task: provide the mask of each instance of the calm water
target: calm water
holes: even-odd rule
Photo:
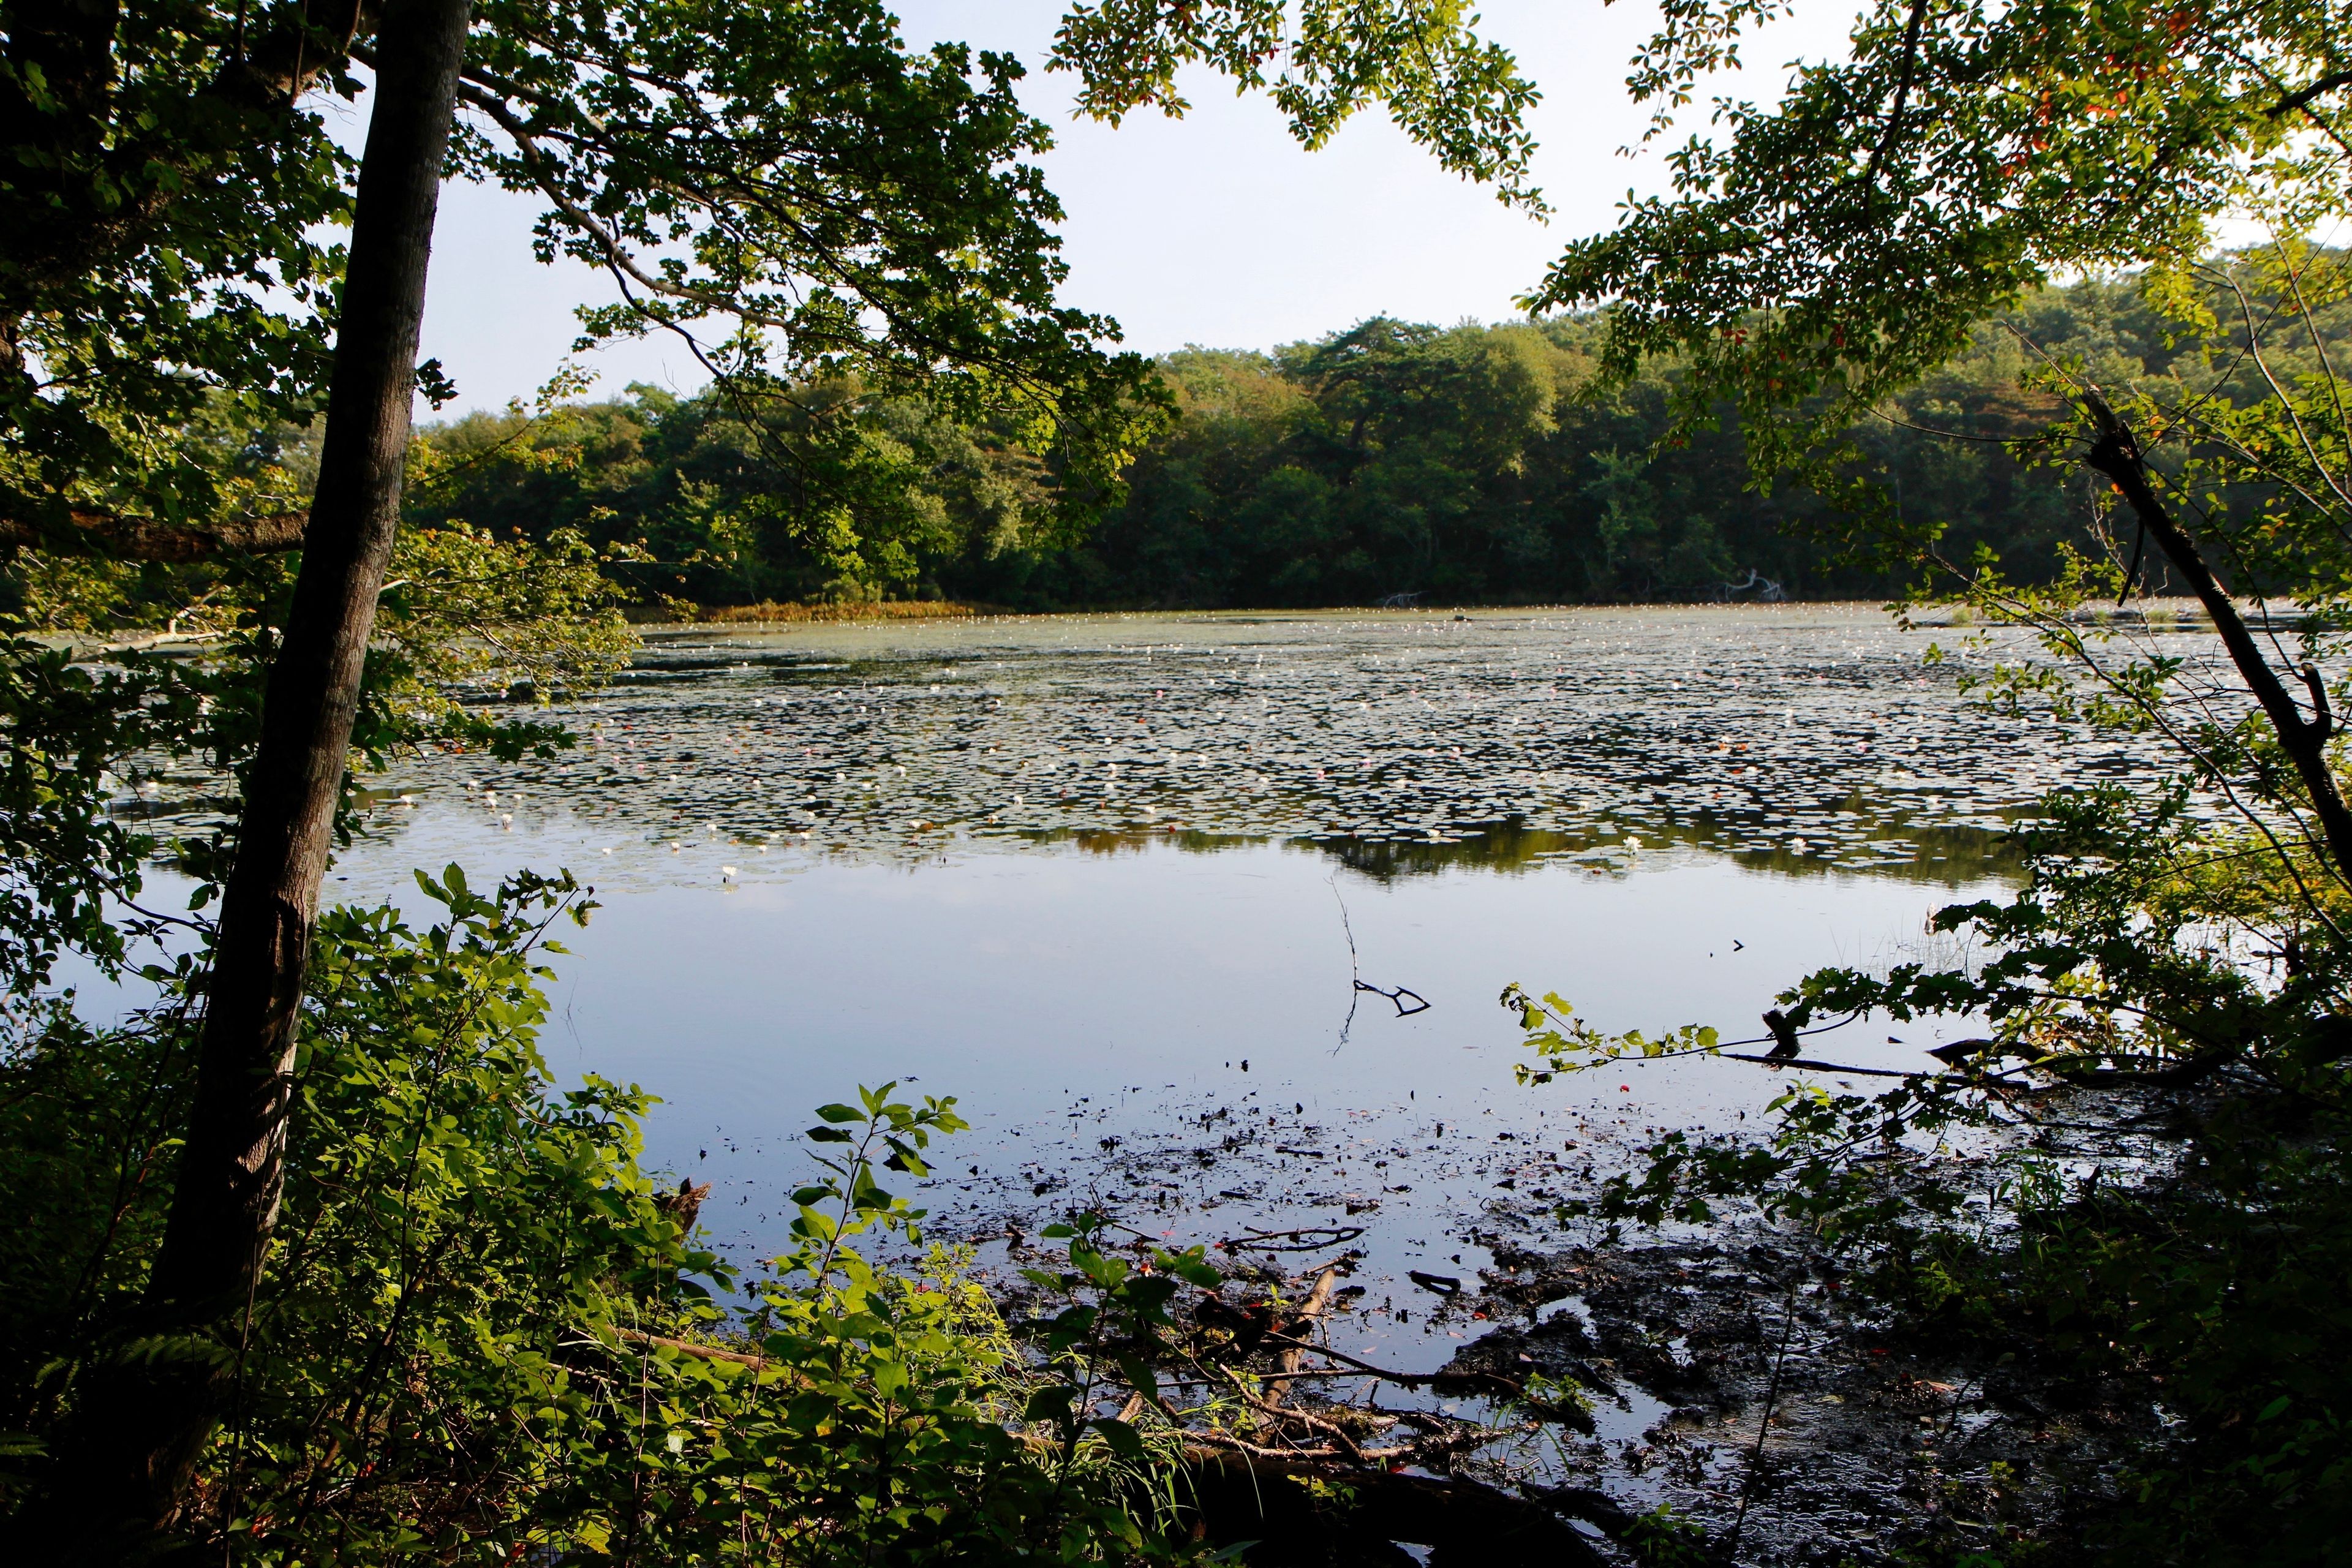
[[[1076,617],[662,636],[624,681],[562,710],[586,742],[559,761],[509,767],[439,753],[394,777],[333,891],[413,900],[408,868],[459,860],[478,881],[509,866],[572,867],[597,885],[604,908],[567,942],[547,1051],[557,1070],[641,1081],[665,1099],[647,1130],[652,1163],[715,1184],[705,1221],[742,1253],[779,1248],[811,1107],[887,1079],[961,1099],[976,1129],[954,1142],[925,1198],[950,1237],[991,1237],[1091,1200],[1152,1233],[1208,1241],[1307,1225],[1362,1227],[1370,1295],[1349,1333],[1386,1355],[1441,1363],[1465,1326],[1409,1310],[1404,1268],[1462,1274],[1483,1260],[1471,1235],[1523,1230],[1652,1129],[1752,1116],[1784,1083],[1748,1064],[1689,1060],[1517,1088],[1517,1028],[1495,1000],[1507,982],[1559,991],[1607,1028],[1709,1023],[1745,1037],[1775,993],[1814,966],[1920,956],[1932,908],[2000,889],[2010,870],[1996,834],[2063,775],[2146,776],[2129,747],[1969,710],[1930,641],[1864,606],[1524,614]],[[1817,1044],[1853,1065],[1912,1067],[1945,1030],[1854,1026]],[[1355,976],[1428,1000],[1412,1017],[1351,986]]]

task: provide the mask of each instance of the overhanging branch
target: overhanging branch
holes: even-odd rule
[[[2304,110],[2319,98],[2335,89],[2352,84],[2352,72],[2337,72],[2321,78],[2308,86],[2285,97],[2263,111],[2266,117],[2275,121],[2299,110]]]
[[[2207,611],[2242,680],[2263,711],[2304,784],[2338,877],[2352,882],[2352,805],[2347,805],[2326,752],[2334,719],[2322,705],[2307,719],[2262,651],[2228,592],[2217,579],[2195,542],[2154,491],[2137,438],[2096,387],[2084,383],[2075,393],[2100,435],[2084,459],[2088,466],[2110,479]]]
[[[25,548],[61,553],[100,555],[121,560],[181,564],[201,561],[226,552],[270,554],[300,547],[310,517],[305,510],[238,519],[203,527],[181,527],[149,519],[79,511],[68,513],[73,532],[51,532],[16,520],[0,519],[0,548]]]

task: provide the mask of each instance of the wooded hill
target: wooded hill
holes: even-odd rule
[[[1790,597],[1879,597],[1901,585],[1896,574],[1838,558],[1838,517],[1809,493],[1751,489],[1734,418],[1682,446],[1664,447],[1671,365],[1612,389],[1594,374],[1601,318],[1587,314],[1530,324],[1442,328],[1381,318],[1270,353],[1185,349],[1157,362],[1173,403],[1163,428],[1127,466],[1127,495],[1113,500],[1059,483],[1057,460],[900,399],[861,400],[853,386],[820,386],[746,416],[716,393],[684,400],[650,388],[544,414],[476,415],[425,431],[427,480],[411,507],[422,521],[460,519],[501,533],[578,527],[598,542],[644,540],[662,564],[637,570],[637,588],[704,604],[941,596],[1024,608],[1354,605],[1407,594],[1431,604],[1757,598],[1777,583]],[[2019,389],[2020,368],[2041,353],[2081,365],[2102,384],[2230,383],[2254,373],[2174,343],[2129,279],[2046,290],[1978,333],[1970,350],[1854,436],[1864,458],[1890,480],[1907,520],[1945,525],[1945,553],[1958,561],[1990,548],[2014,576],[2032,581],[2055,568],[2055,544],[2091,515],[2095,483],[2077,468],[2023,463],[1997,441],[2039,426],[2057,403]]]

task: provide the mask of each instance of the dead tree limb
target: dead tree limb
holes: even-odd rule
[[[2338,876],[2352,882],[2352,816],[2325,753],[2334,724],[2322,699],[2313,718],[2306,717],[2260,647],[2230,594],[2218,580],[2197,544],[2154,490],[2137,439],[2095,386],[2084,385],[2079,394],[2100,435],[2084,461],[2111,480],[2211,617],[2236,669],[2264,712],[2304,786]],[[2306,687],[2319,684],[2316,671],[2300,672]]]
[[[1324,1268],[1302,1305],[1294,1328],[1310,1325],[1322,1317],[1328,1309],[1332,1291],[1341,1272],[1339,1266],[1335,1264]],[[1306,1352],[1303,1346],[1294,1344],[1282,1347],[1276,1358],[1276,1372],[1285,1381],[1276,1383],[1263,1399],[1266,1407],[1272,1409],[1280,1405],[1288,1380],[1299,1371],[1301,1361]]]

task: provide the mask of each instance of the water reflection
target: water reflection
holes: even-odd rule
[[[1873,610],[1791,608],[1431,616],[1088,617],[667,637],[619,687],[560,707],[585,743],[559,760],[503,766],[456,751],[420,758],[367,795],[371,835],[338,859],[331,898],[421,904],[408,868],[459,861],[478,884],[520,866],[579,869],[604,905],[556,961],[545,1049],[556,1073],[642,1082],[662,1096],[646,1131],[648,1165],[713,1184],[702,1220],[738,1258],[783,1250],[812,1106],[885,1080],[961,1099],[974,1131],[947,1142],[918,1195],[940,1237],[982,1244],[986,1265],[1042,1262],[1014,1239],[1081,1205],[1181,1245],[1305,1226],[1357,1226],[1365,1298],[1332,1329],[1345,1349],[1418,1372],[1442,1364],[1482,1328],[1415,1289],[1412,1270],[1470,1279],[1496,1237],[1557,1237],[1556,1213],[1668,1129],[1737,1126],[1805,1075],[1701,1057],[1518,1086],[1519,1029],[1495,1000],[1508,982],[1563,993],[1604,1030],[1710,1024],[1737,1038],[1803,973],[1960,957],[1929,922],[1938,905],[2000,894],[2017,868],[2002,829],[2067,777],[2152,778],[2145,743],[1998,719],[1960,706],[1950,671]],[[1811,1049],[1857,1068],[1923,1069],[1927,1047],[1979,1029],[1879,1023],[1817,1037]],[[1636,1437],[1665,1406],[1630,1385],[1616,1433]],[[139,811],[202,820],[205,780]],[[1427,1001],[1408,1014],[1354,989],[1358,980]]]
[[[1738,826],[1703,813],[1688,822],[1662,817],[1634,836],[1639,847],[1629,847],[1626,834],[1593,829],[1571,833],[1529,826],[1517,820],[1495,824],[1449,841],[1372,840],[1327,837],[1303,840],[1353,871],[1381,881],[1464,868],[1519,875],[1566,861],[1619,877],[1630,873],[1642,862],[1678,849],[1724,853],[1747,869],[1814,879],[1863,868],[1900,880],[1956,888],[1974,881],[2013,875],[2020,869],[2020,850],[2013,838],[1985,827],[1883,824],[1888,834],[1870,843],[1881,856],[1864,863],[1830,845],[1801,852],[1779,842],[1741,848]]]
[[[1985,879],[2014,876],[2021,868],[2021,847],[2011,837],[1983,827],[1950,827],[1937,824],[1884,826],[1899,835],[1875,840],[1885,857],[1861,865],[1833,854],[1800,852],[1778,844],[1739,849],[1737,826],[1703,815],[1689,822],[1664,819],[1632,836],[1601,828],[1565,833],[1509,820],[1468,829],[1459,837],[1404,840],[1359,837],[1349,835],[1311,835],[1293,840],[1185,829],[1076,829],[1027,836],[1040,847],[1066,845],[1085,854],[1108,856],[1167,849],[1211,855],[1282,842],[1328,857],[1350,871],[1380,882],[1463,868],[1517,876],[1567,862],[1612,875],[1622,875],[1679,849],[1727,854],[1746,868],[1803,878],[1864,869],[1906,881],[1955,888]]]
[[[666,1097],[648,1135],[655,1163],[722,1180],[710,1217],[731,1240],[762,1248],[780,1238],[807,1106],[887,1078],[966,1097],[983,1126],[945,1204],[970,1216],[1011,1202],[1104,1201],[1295,1224],[1299,1206],[1355,1207],[1400,1261],[1523,1188],[1497,1188],[1494,1159],[1565,1117],[1587,1150],[1755,1109],[1780,1081],[1747,1065],[1670,1063],[1531,1094],[1512,1085],[1517,1032],[1492,1002],[1506,982],[1564,990],[1604,1028],[1712,1023],[1744,1035],[1776,992],[1812,967],[1918,959],[1934,907],[1997,892],[2015,868],[2000,830],[2062,778],[2152,778],[2146,745],[1968,710],[1927,642],[1865,607],[1788,607],[1429,616],[1119,616],[684,634],[659,640],[625,682],[557,709],[584,737],[575,752],[509,766],[452,750],[415,760],[370,795],[370,837],[340,858],[331,897],[413,899],[410,867],[459,861],[478,881],[519,865],[579,869],[606,904],[563,960],[550,1055],[560,1069],[641,1080]],[[1340,1136],[1403,1154],[1202,1163],[1182,1128],[1242,1105],[1294,1149]],[[1914,1027],[1837,1043],[1835,1060],[1910,1068],[1937,1037]],[[1428,998],[1426,1014],[1363,1008],[1343,1043],[1353,975]],[[205,780],[140,809],[202,817]],[[2178,652],[2201,658],[2210,637],[2183,632]]]

